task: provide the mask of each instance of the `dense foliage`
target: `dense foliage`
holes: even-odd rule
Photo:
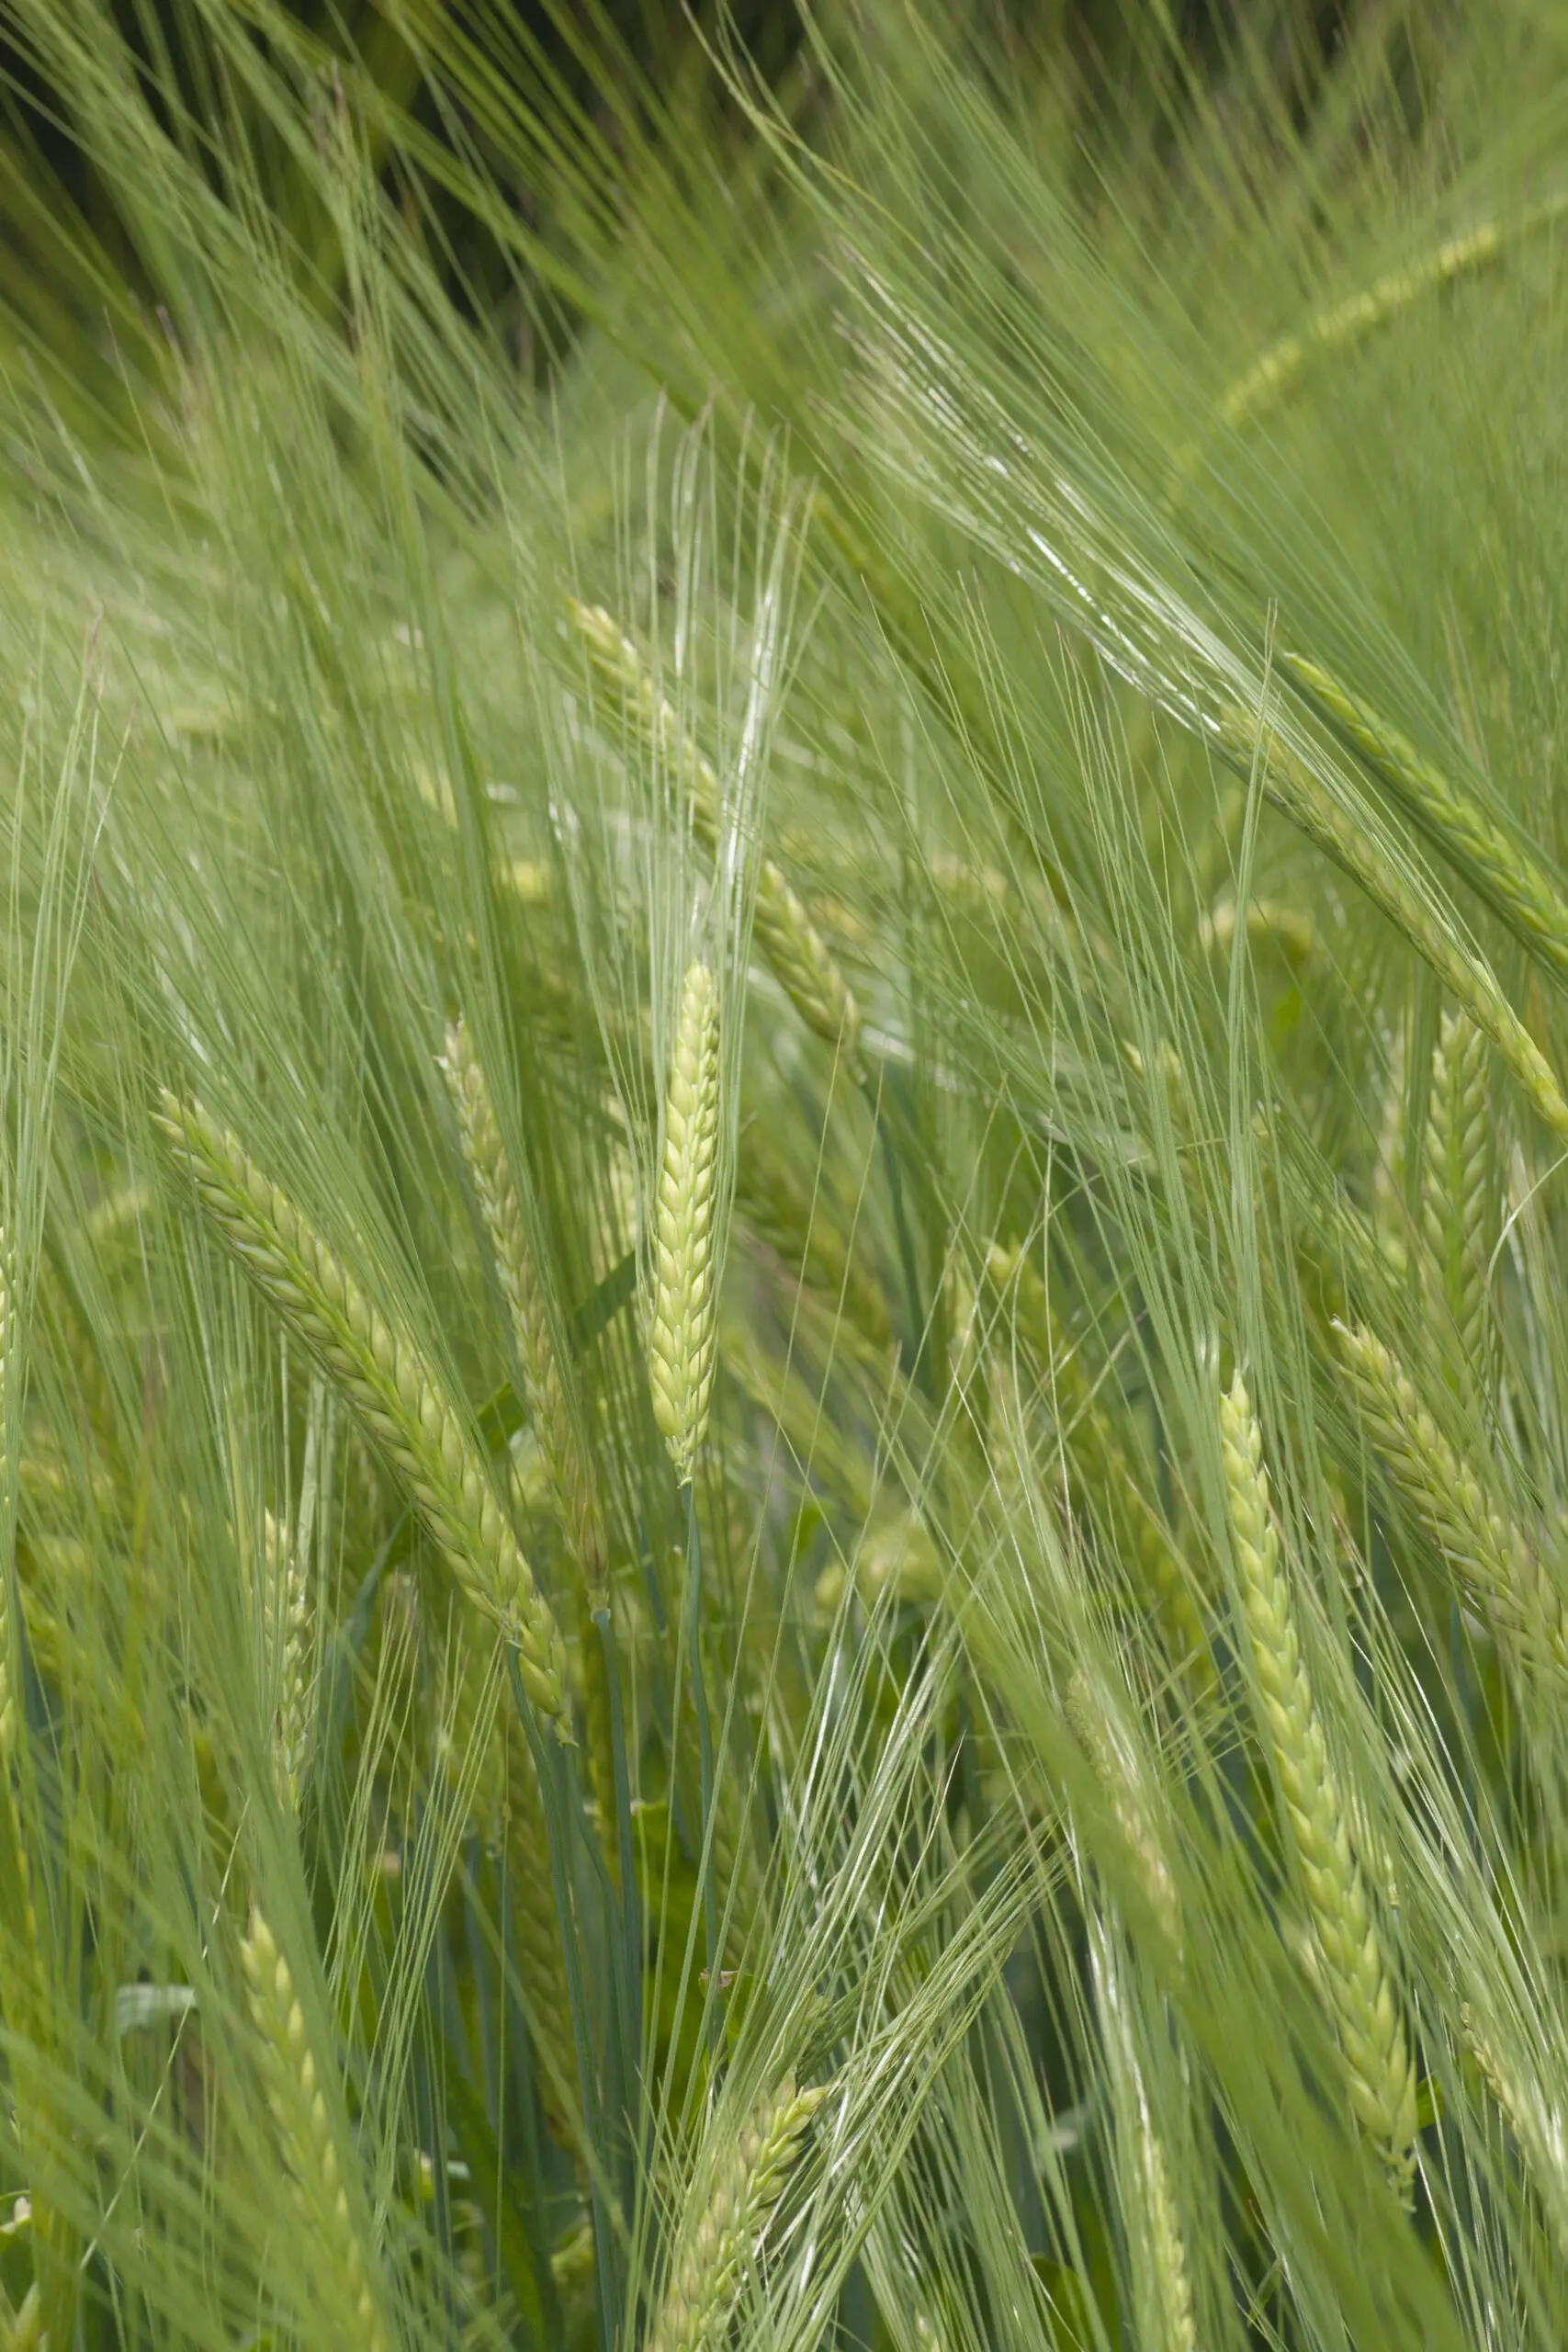
[[[1028,41],[923,0],[813,9],[764,73],[722,15],[661,74],[598,12],[383,4],[344,29],[264,1],[4,0],[15,76],[0,283],[4,922],[0,925],[0,2333],[7,2344],[840,2347],[1556,2346],[1568,2332],[1568,1392],[1563,404],[1568,15],[1552,0],[1463,9],[1142,11]]]

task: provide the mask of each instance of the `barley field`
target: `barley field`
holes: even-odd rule
[[[1568,18],[1563,0],[974,8],[946,0],[818,0],[763,55],[722,8],[649,52],[596,0],[377,0],[340,17],[273,0],[0,0],[0,2347],[502,2352],[1552,2352],[1568,2341]]]

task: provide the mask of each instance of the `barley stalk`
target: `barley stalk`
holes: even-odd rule
[[[810,2120],[827,2094],[822,2087],[799,2092],[788,2075],[761,2101],[748,2120],[705,2206],[681,2244],[662,2303],[648,2341],[648,2352],[698,2352],[719,2340],[786,2185]]]
[[[721,797],[717,774],[683,729],[639,653],[605,610],[570,600],[569,613],[587,649],[595,674],[611,689],[630,723],[673,770],[690,808],[694,831],[710,857],[718,855]],[[781,986],[807,1026],[855,1062],[860,1011],[832,953],[782,870],[766,855],[758,862],[753,914],[753,932]]]
[[[1438,1289],[1453,1321],[1462,1362],[1470,1377],[1485,1388],[1490,1330],[1484,1272],[1494,1225],[1484,1038],[1462,1015],[1444,1014],[1434,1055],[1422,1193],[1422,1229]]]
[[[1546,1663],[1559,1679],[1568,1677],[1568,1609],[1521,1537],[1494,1510],[1474,1473],[1445,1437],[1392,1350],[1366,1328],[1336,1326],[1343,1358],[1371,1438],[1399,1493],[1517,1656]]]
[[[1339,2038],[1352,2109],[1377,2149],[1403,2202],[1411,2202],[1416,2124],[1416,2081],[1394,1990],[1348,1830],[1345,1806],[1314,1704],[1271,1516],[1259,1427],[1239,1374],[1219,1408],[1228,1510],[1246,1623],[1269,1744],[1321,1962],[1323,1985]]]
[[[266,2097],[312,2256],[315,2290],[351,2330],[351,2339],[368,2352],[389,2352],[389,2341],[367,2264],[360,2232],[341,2166],[326,2099],[290,1970],[263,1914],[253,1908],[248,1934],[242,1942],[241,1954]]]
[[[11,2099],[19,2150],[28,2172],[33,2211],[34,2289],[25,2308],[34,2340],[67,2344],[74,2335],[79,2244],[75,2229],[47,2195],[37,2170],[69,2132],[57,2112],[48,2073],[48,2054],[56,2039],[51,1976],[35,1894],[35,1863],[27,1839],[14,1772],[18,1734],[19,1654],[11,1612],[20,1590],[0,1560],[0,2015],[15,2040],[10,2057]],[[13,1377],[15,1264],[9,1236],[0,1227],[0,1453],[4,1453],[6,1388]]]
[[[1414,747],[1402,733],[1344,689],[1326,671],[1301,655],[1282,653],[1280,664],[1325,711],[1372,771],[1446,850],[1473,888],[1529,945],[1537,950],[1560,978],[1568,979],[1568,906],[1542,862]]]
[[[438,1758],[455,1792],[464,1794],[467,1824],[504,1866],[508,1912],[538,2066],[536,2076],[547,2122],[561,2145],[577,2154],[583,2139],[574,2092],[576,2064],[566,1966],[547,1846],[545,1813],[533,1756],[507,1690],[504,1670],[487,1624],[466,1611],[455,1625],[443,1658],[444,1689],[436,1743]]]
[[[502,1847],[510,1917],[515,1936],[520,1973],[527,1995],[532,2039],[540,2060],[535,2075],[546,2120],[560,2146],[576,2155],[583,2147],[583,2131],[577,2090],[576,2055],[565,1954],[549,1858],[546,1817],[536,1766],[514,1707],[502,1700],[501,1713],[503,1775]]]
[[[234,1137],[199,1108],[164,1092],[160,1125],[194,1183],[203,1208],[258,1288],[315,1355],[399,1476],[427,1525],[460,1589],[481,1611],[501,1621],[518,1647],[520,1668],[531,1700],[569,1737],[563,1648],[555,1621],[521,1550],[486,1465],[432,1370],[408,1338],[394,1331],[277,1186],[262,1173]]]
[[[1544,1121],[1559,1134],[1568,1135],[1568,1107],[1554,1072],[1504,995],[1489,967],[1457,944],[1391,858],[1322,786],[1298,756],[1273,735],[1267,741],[1266,791],[1285,815],[1341,866],[1396,926],[1495,1046]],[[1250,765],[1255,730],[1239,711],[1221,729],[1221,743],[1236,763]]]
[[[712,974],[703,963],[694,961],[685,975],[665,1108],[664,1154],[657,1203],[657,1280],[649,1343],[649,1366],[654,1414],[682,1484],[690,1484],[706,1425],[715,1368],[716,1334],[714,1227],[719,1102],[719,1040],[716,993]]]

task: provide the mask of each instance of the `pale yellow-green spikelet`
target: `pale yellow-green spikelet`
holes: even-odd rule
[[[1315,314],[1301,332],[1289,334],[1273,342],[1221,398],[1219,413],[1226,424],[1237,430],[1269,412],[1299,379],[1312,356],[1350,344],[1397,315],[1423,294],[1492,262],[1503,248],[1503,229],[1497,221],[1483,221],[1473,229],[1440,243],[1431,251]]]
[[[1353,2111],[1374,2144],[1403,2202],[1411,2201],[1416,2123],[1416,2078],[1393,1986],[1347,1826],[1347,1813],[1313,1697],[1270,1510],[1259,1427],[1239,1374],[1219,1408],[1228,1510],[1246,1624],[1265,1723],[1321,1964],[1320,1980],[1338,2034]]]
[[[1463,1373],[1483,1393],[1488,1389],[1491,1332],[1485,1273],[1495,1235],[1492,1154],[1487,1095],[1485,1039],[1463,1015],[1444,1014],[1433,1059],[1426,1155],[1423,1166],[1422,1224],[1433,1288],[1451,1317]]]
[[[264,1175],[236,1139],[201,1109],[164,1092],[160,1125],[192,1180],[203,1207],[257,1287],[310,1348],[399,1476],[424,1519],[458,1586],[478,1608],[502,1622],[518,1648],[520,1669],[531,1700],[569,1737],[564,1649],[553,1615],[524,1555],[488,1466],[430,1365],[409,1339],[392,1329],[277,1186]]]
[[[280,1798],[290,1812],[298,1809],[308,1729],[309,1685],[312,1625],[308,1566],[294,1536],[267,1511],[265,1518],[267,1582],[267,1671],[276,1674],[276,1702],[274,1729],[274,1764]]]
[[[288,1965],[260,1910],[254,1909],[241,1954],[266,2097],[310,2250],[312,2284],[323,2317],[329,2312],[365,2352],[389,2352],[389,2340],[361,2241],[361,2228],[343,2173],[316,2058]]]
[[[1391,1349],[1365,1328],[1337,1327],[1340,1348],[1367,1430],[1401,1496],[1490,1618],[1498,1634],[1520,1659],[1546,1668],[1560,1684],[1568,1679],[1568,1609],[1523,1538],[1493,1507],[1473,1470],[1449,1442]]]
[[[587,650],[596,674],[614,693],[627,718],[671,767],[688,795],[694,830],[710,856],[718,853],[721,798],[716,772],[688,736],[637,650],[605,610],[569,599],[569,614]],[[840,1048],[853,1067],[862,1018],[856,1001],[826,941],[781,869],[770,857],[757,863],[753,933],[784,990],[809,1028]]]
[[[1164,2142],[1145,2107],[1142,2119],[1142,2164],[1151,2268],[1158,2300],[1158,2321],[1163,2337],[1163,2352],[1197,2352],[1197,2335],[1187,2253]]]
[[[442,1065],[456,1110],[464,1153],[475,1189],[512,1329],[531,1419],[555,1496],[560,1524],[595,1597],[604,1583],[606,1552],[604,1522],[592,1464],[571,1417],[551,1341],[537,1272],[484,1071],[468,1024],[460,1019],[448,1026]]]
[[[792,2075],[788,2075],[761,2101],[743,2128],[735,2150],[721,2168],[703,2208],[678,2238],[671,2278],[647,2346],[647,2352],[701,2352],[721,2341],[749,2267],[755,2259],[769,2222],[781,2199],[812,2116],[827,2094],[824,2088],[797,2091]]]
[[[1568,907],[1549,872],[1529,848],[1499,824],[1395,729],[1347,691],[1324,668],[1300,655],[1284,652],[1280,664],[1327,714],[1370,767],[1396,795],[1409,812],[1443,843],[1467,879],[1538,951],[1561,978],[1568,978]]]
[[[719,1119],[719,1036],[716,990],[712,973],[702,962],[693,962],[685,974],[665,1106],[665,1141],[657,1203],[655,1296],[649,1340],[649,1370],[654,1414],[682,1484],[690,1483],[706,1426],[716,1362],[715,1198]]]
[[[1394,860],[1331,794],[1299,756],[1275,734],[1266,738],[1265,789],[1277,807],[1348,873],[1402,933],[1492,1043],[1545,1123],[1560,1135],[1568,1135],[1568,1104],[1554,1071],[1507,1000],[1489,967],[1460,944]],[[1221,721],[1217,739],[1236,764],[1250,766],[1258,734],[1255,720],[1238,708]]]

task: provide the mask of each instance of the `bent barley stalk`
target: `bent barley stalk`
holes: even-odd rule
[[[1568,1107],[1556,1077],[1485,964],[1458,944],[1388,855],[1322,786],[1301,759],[1271,733],[1264,739],[1264,790],[1282,813],[1339,865],[1396,926],[1495,1046],[1548,1125],[1560,1135],[1568,1135]],[[1237,766],[1250,767],[1257,730],[1239,710],[1222,725],[1218,741]]]
[[[719,2340],[789,2178],[812,2116],[827,2096],[826,2086],[798,2091],[791,2075],[787,2076],[758,2104],[696,2221],[678,2248],[672,2274],[648,2342],[648,2352],[701,2352]]]
[[[689,1485],[705,1430],[716,1363],[716,1302],[714,1258],[714,1225],[719,1102],[719,1041],[716,991],[711,971],[694,961],[685,974],[666,1103],[664,1152],[657,1201],[655,1300],[649,1339],[649,1368],[654,1414],[682,1485]]]
[[[572,598],[567,606],[598,677],[614,694],[628,721],[674,773],[688,800],[694,831],[709,856],[718,856],[721,802],[718,775],[689,737],[638,651],[603,607],[590,607]],[[809,1029],[839,1048],[852,1069],[856,1066],[860,1011],[831,951],[783,872],[765,855],[758,863],[753,917],[753,932],[784,991]]]
[[[483,1460],[417,1349],[390,1327],[276,1185],[265,1177],[236,1139],[201,1109],[164,1091],[158,1123],[212,1222],[263,1295],[315,1355],[400,1477],[428,1526],[461,1590],[485,1613],[502,1620],[518,1648],[520,1670],[532,1702],[569,1738],[564,1653],[554,1617],[523,1555]]]
[[[1560,979],[1568,980],[1568,905],[1540,858],[1418,752],[1403,734],[1343,688],[1327,672],[1303,656],[1284,651],[1279,664],[1321,707],[1365,762],[1448,854],[1460,873],[1531,951],[1538,954]]]
[[[301,2007],[287,1961],[260,1910],[254,1909],[240,1953],[257,2041],[265,2089],[310,2251],[314,2292],[366,2352],[390,2352],[390,2342],[361,2244],[360,2222],[342,2171],[333,2127]]]
[[[1474,1472],[1448,1442],[1392,1350],[1365,1327],[1336,1326],[1341,1353],[1371,1439],[1398,1492],[1520,1661],[1545,1667],[1561,1688],[1568,1681],[1568,1608],[1518,1532],[1507,1525],[1490,1504]]]
[[[1412,2202],[1416,2114],[1416,2079],[1393,1988],[1348,1831],[1346,1810],[1314,1705],[1271,1516],[1259,1427],[1239,1374],[1219,1408],[1227,1499],[1245,1620],[1267,1731],[1322,1966],[1322,1979],[1340,2041],[1353,2111],[1375,2145],[1402,2203]]]

